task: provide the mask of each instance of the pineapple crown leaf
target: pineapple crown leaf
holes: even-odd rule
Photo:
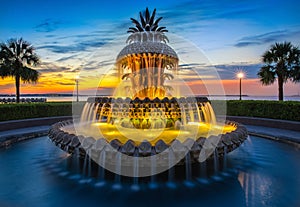
[[[145,13],[139,12],[140,22],[137,20],[133,18],[130,18],[133,24],[135,24],[135,29],[134,27],[130,27],[127,32],[130,33],[142,32],[147,31],[168,32],[168,30],[166,30],[166,27],[159,27],[158,24],[162,18],[163,17],[160,17],[155,20],[156,10],[157,9],[154,9],[150,17],[150,14],[148,7],[147,7]]]

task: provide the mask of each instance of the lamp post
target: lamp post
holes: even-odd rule
[[[77,91],[76,96],[76,101],[79,102],[79,86],[78,88],[79,84],[79,78],[78,74],[75,78],[76,88],[76,93]]]
[[[242,78],[244,77],[244,73],[243,72],[239,72],[237,75],[237,78],[239,78],[239,87],[240,91],[239,96],[239,100],[242,100]]]

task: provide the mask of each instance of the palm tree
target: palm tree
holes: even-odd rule
[[[7,44],[3,43],[0,44],[0,77],[4,78],[7,77],[15,77],[16,95],[16,102],[18,103],[20,100],[20,79],[25,83],[36,83],[39,77],[39,72],[29,67],[34,66],[39,65],[39,58],[34,52],[34,47],[29,43],[20,38],[21,39],[12,39],[7,42]]]
[[[262,66],[257,74],[260,78],[263,85],[269,85],[274,83],[277,77],[278,84],[279,96],[279,100],[282,101],[283,99],[283,84],[289,80],[293,82],[300,82],[300,50],[289,42],[285,42],[281,43],[275,43],[275,45],[272,45],[270,49],[263,54],[262,60],[266,65]]]

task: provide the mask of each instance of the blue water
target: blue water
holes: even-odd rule
[[[232,207],[253,206],[257,207],[264,206],[292,207],[300,206],[300,167],[299,163],[300,157],[299,149],[289,145],[254,137],[250,137],[241,147],[228,155],[227,170],[208,178],[192,178],[192,180],[173,183],[168,182],[146,183],[134,185],[130,183],[116,183],[112,180],[103,182],[68,171],[68,160],[73,158],[52,144],[46,136],[16,144],[7,149],[0,149],[0,207],[15,206],[21,207],[84,206],[187,206],[212,206]]]

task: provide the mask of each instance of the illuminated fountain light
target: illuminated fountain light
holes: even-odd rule
[[[213,159],[215,168],[218,168],[218,160],[239,146],[248,137],[246,128],[237,123],[228,121],[224,124],[217,122],[215,114],[210,102],[206,97],[190,96],[186,97],[182,94],[172,92],[172,80],[178,75],[179,67],[179,58],[175,51],[168,44],[169,40],[164,33],[168,31],[163,27],[159,27],[158,23],[161,18],[154,20],[155,12],[150,16],[147,8],[144,18],[141,13],[141,22],[131,19],[137,27],[128,29],[132,33],[127,40],[127,44],[116,57],[116,66],[119,85],[114,92],[114,96],[108,97],[90,97],[83,108],[79,122],[75,123],[71,121],[63,122],[53,125],[49,132],[50,139],[58,146],[69,153],[75,152],[86,160],[88,156],[104,168],[119,175],[137,177],[154,175],[169,169],[170,184],[172,181],[172,168],[176,165],[186,164],[186,185],[190,185],[191,163],[202,162],[208,159]],[[119,182],[120,178],[116,175],[115,179]],[[189,91],[189,86],[184,86]]]

